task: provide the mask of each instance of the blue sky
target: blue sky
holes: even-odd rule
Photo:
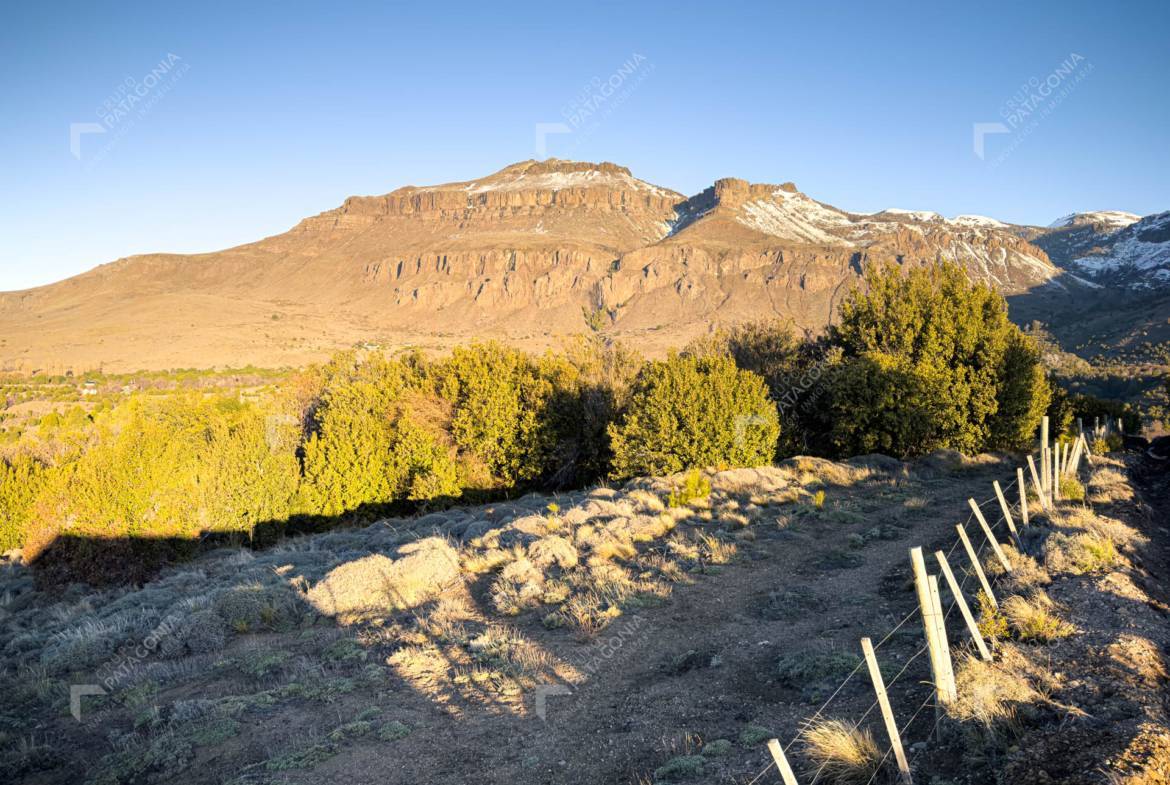
[[[7,115],[0,132],[0,291],[44,284],[132,253],[209,251],[275,234],[353,194],[382,194],[400,186],[474,178],[537,154],[535,124],[563,122],[572,132],[547,136],[548,156],[621,162],[643,179],[690,194],[727,175],[765,182],[792,181],[813,197],[856,212],[895,207],[984,214],[1019,223],[1045,223],[1076,210],[1117,209],[1144,214],[1170,209],[1170,3],[684,3],[668,3],[371,3],[5,4],[0,20],[0,94]],[[618,85],[587,120],[574,116],[573,103],[600,82]],[[973,123],[1000,123],[1001,132],[986,135],[983,159],[974,153]],[[69,147],[72,124],[97,124],[105,132],[79,134],[78,159]],[[143,96],[120,112],[109,110],[132,93]]]

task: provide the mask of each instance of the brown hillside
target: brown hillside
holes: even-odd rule
[[[519,162],[479,180],[424,187],[408,186],[381,196],[350,198],[340,207],[302,221],[284,234],[215,253],[188,255],[156,254],[125,258],[54,285],[0,295],[0,367],[21,370],[83,370],[103,364],[107,370],[246,364],[295,366],[357,342],[438,347],[473,337],[501,337],[534,348],[588,328],[587,319],[651,352],[685,341],[717,324],[776,315],[809,330],[821,330],[865,263],[880,259],[920,265],[953,258],[1010,295],[1046,284],[1058,273],[1043,252],[999,224],[900,211],[854,215],[810,199],[790,184],[772,186],[725,178],[692,199],[637,179],[623,166],[554,160]]]

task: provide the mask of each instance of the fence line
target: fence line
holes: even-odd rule
[[[1002,573],[990,577],[990,585],[997,584],[1002,576],[1010,574],[1011,568],[994,533],[1005,524],[1012,542],[1023,554],[1024,545],[1019,533],[1033,527],[1041,515],[1049,521],[1062,501],[1059,485],[1062,478],[1077,477],[1081,456],[1091,455],[1084,433],[1078,435],[1074,443],[1060,447],[1059,436],[1054,440],[1056,446],[1048,444],[1048,417],[1042,420],[1040,459],[1045,474],[1035,489],[1041,508],[1032,516],[1026,508],[1028,490],[1021,480],[1025,475],[1022,468],[1017,468],[1016,475],[1006,486],[994,481],[994,494],[981,502],[969,499],[970,510],[966,522],[958,526],[963,529],[977,518],[987,537],[974,552],[974,563],[962,569],[963,576],[952,596],[950,606],[941,614],[940,627],[942,641],[946,641],[945,622],[960,604],[969,582],[976,574],[984,581],[981,564],[988,550],[996,554],[1004,568]],[[777,739],[769,741],[775,759],[749,781],[747,785],[754,785],[782,760],[787,771],[782,772],[786,784],[796,781],[784,756],[805,734],[866,664],[866,658],[862,658],[854,668],[811,716],[800,723],[796,734],[781,748]],[[885,767],[895,748],[923,710],[933,702],[936,709],[936,721],[927,738],[933,738],[946,714],[940,684],[935,683],[925,699],[890,742],[867,785],[871,785]],[[912,663],[931,649],[929,633],[928,642],[909,657],[895,676],[883,685],[877,699],[851,725],[855,731],[882,702],[882,698],[889,695],[889,689],[904,676]],[[865,646],[867,656],[876,656],[876,651],[915,616],[923,614],[922,601],[871,647]],[[955,689],[951,661],[951,647],[947,645],[944,654],[946,662],[941,672],[950,674],[950,689]],[[983,507],[997,504],[999,514],[992,523],[983,515]],[[1019,501],[1014,504],[1008,501],[1007,493],[1019,484]],[[949,559],[964,540],[956,538],[944,555]],[[903,759],[898,757],[904,783],[910,783],[910,766],[902,768]],[[810,785],[816,785],[828,760],[813,773]],[[1030,452],[1026,457],[1033,479],[1038,475]],[[1022,529],[1017,530],[1012,514],[1018,516]],[[909,760],[911,765],[921,751],[920,747]],[[887,726],[892,735],[891,718],[887,716]],[[1064,450],[1059,459],[1054,452]],[[985,646],[978,648],[988,656]],[[961,648],[969,648],[971,644],[964,643]]]

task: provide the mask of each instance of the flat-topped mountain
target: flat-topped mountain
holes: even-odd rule
[[[193,255],[155,254],[124,258],[57,284],[0,295],[0,364],[10,369],[86,369],[102,364],[109,370],[244,364],[301,364],[358,342],[439,347],[474,337],[501,337],[532,347],[550,344],[559,336],[595,328],[632,340],[650,353],[684,342],[718,325],[759,317],[781,317],[813,332],[824,328],[866,264],[889,261],[915,265],[953,260],[1009,295],[1082,286],[1050,261],[1041,236],[980,215],[946,219],[934,213],[891,209],[868,215],[847,212],[802,194],[793,184],[765,185],[727,177],[692,198],[638,179],[622,165],[551,160],[516,163],[484,178],[432,186],[407,186],[383,195],[350,197],[339,207],[303,220],[288,232],[227,250]]]

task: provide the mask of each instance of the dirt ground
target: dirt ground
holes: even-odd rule
[[[718,473],[710,496],[673,509],[660,503],[681,478],[451,512],[347,534],[313,536],[272,554],[217,554],[136,590],[94,595],[78,587],[52,599],[39,594],[16,567],[8,567],[3,639],[11,707],[0,716],[17,781],[33,783],[91,782],[290,783],[524,783],[779,782],[763,742],[774,736],[787,745],[812,715],[864,723],[884,751],[886,741],[866,671],[857,667],[861,636],[873,637],[918,782],[1107,782],[1107,772],[1148,771],[1166,759],[1167,544],[1167,481],[1132,457],[1115,467],[1122,479],[1090,504],[1143,534],[1119,545],[1125,562],[1097,575],[1053,576],[1046,589],[1079,631],[1057,645],[1020,647],[1063,675],[1044,709],[1026,714],[1010,738],[989,744],[936,714],[908,557],[911,546],[948,551],[956,544],[954,525],[969,520],[968,496],[986,502],[990,521],[1000,518],[991,485],[1013,479],[1018,458],[938,455],[910,464],[879,458],[840,464],[796,458],[776,468]],[[608,609],[601,629],[570,625],[547,603],[501,611],[500,569],[482,569],[429,604],[352,620],[302,612],[295,624],[236,624],[218,650],[160,659],[153,650],[103,696],[89,698],[80,722],[69,716],[68,684],[100,681],[100,666],[54,668],[50,651],[87,620],[108,631],[120,616],[102,608],[144,607],[165,593],[193,593],[244,581],[315,584],[327,569],[433,529],[458,546],[464,565],[502,549],[534,520],[556,519],[577,534],[654,520],[675,519],[670,535],[634,537],[636,552],[614,556],[641,589]],[[788,753],[806,783],[813,780],[804,745],[797,740]],[[953,646],[967,646],[965,629],[953,613],[947,627]],[[56,636],[44,642],[31,618],[55,619]],[[1136,478],[1137,494],[1128,491],[1124,471]]]

